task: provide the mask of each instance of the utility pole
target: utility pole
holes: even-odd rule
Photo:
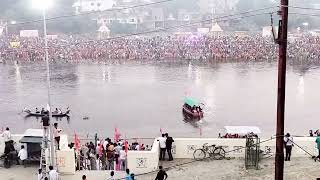
[[[277,124],[276,135],[276,145],[275,168],[275,180],[283,180],[284,160],[284,145],[283,141],[284,135],[284,125],[285,103],[285,96],[286,74],[286,66],[287,44],[287,36],[288,14],[288,0],[281,0],[280,12],[281,18],[279,26],[279,32],[278,36],[279,50],[278,72],[277,107],[277,121],[276,126]]]

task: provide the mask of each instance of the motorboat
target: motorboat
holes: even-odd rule
[[[185,98],[183,107],[182,108],[183,114],[193,119],[199,119],[203,118],[204,113],[203,112],[201,106],[200,108],[200,103],[198,103],[195,99],[191,98]]]

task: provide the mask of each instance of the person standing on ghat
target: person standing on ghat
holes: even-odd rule
[[[286,151],[285,161],[290,161],[291,153],[293,145],[293,138],[289,135],[291,134],[287,133],[284,138],[285,149]]]
[[[11,132],[9,131],[9,127],[6,127],[6,129],[1,135],[4,139],[5,145],[6,145],[10,142],[11,138]]]
[[[165,133],[166,139],[166,149],[168,154],[169,160],[170,161],[174,160],[173,159],[172,152],[172,143],[174,142],[173,138],[168,135],[168,133]]]
[[[54,128],[53,133],[54,131],[54,137],[56,142],[57,148],[57,150],[60,150],[60,145],[59,147],[60,139],[60,132],[63,130],[59,129],[58,128],[58,123],[54,123]]]
[[[162,134],[162,136],[158,138],[160,149],[160,155],[159,160],[165,160],[166,145],[166,141],[165,134]]]

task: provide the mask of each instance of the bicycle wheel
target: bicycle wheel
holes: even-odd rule
[[[213,159],[217,160],[221,160],[225,158],[225,150],[221,147],[216,147],[216,148],[213,152]]]
[[[206,156],[206,154],[204,150],[202,149],[196,149],[193,154],[194,159],[196,160],[200,160],[205,158]]]

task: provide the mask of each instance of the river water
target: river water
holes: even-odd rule
[[[72,134],[75,130],[78,134],[91,136],[96,132],[101,136],[113,136],[114,127],[118,127],[122,136],[133,137],[152,137],[160,135],[160,129],[176,137],[199,137],[201,132],[204,137],[216,137],[219,132],[223,133],[223,127],[227,125],[240,125],[259,126],[265,136],[270,136],[275,133],[276,112],[277,68],[277,63],[248,62],[206,63],[199,64],[192,62],[183,62],[158,62],[154,63],[138,62],[115,62],[108,64],[74,64],[70,63],[56,64],[51,64],[51,80],[52,106],[64,109],[69,106],[72,111],[70,120],[63,118],[58,120],[63,131]],[[45,63],[0,64],[0,127],[9,126],[14,133],[21,133],[28,128],[41,128],[40,120],[32,117],[28,118],[20,111],[25,107],[32,109],[46,107],[47,95]],[[286,131],[296,135],[306,135],[309,129],[315,129],[319,128],[320,82],[320,70],[317,65],[301,64],[288,65],[287,76],[286,119]],[[195,97],[205,104],[205,118],[199,122],[185,122],[181,110],[185,95]]]

